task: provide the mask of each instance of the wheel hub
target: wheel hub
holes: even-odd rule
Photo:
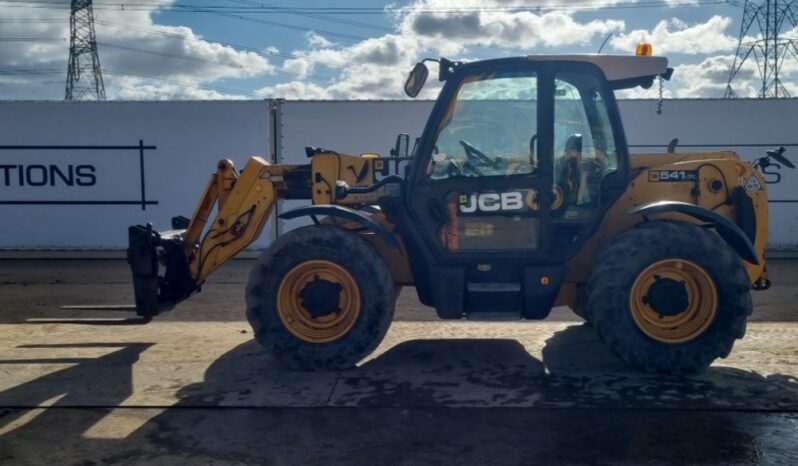
[[[677,257],[666,257],[656,261],[641,271],[630,290],[629,304],[633,319],[641,330],[651,338],[670,344],[686,342],[698,337],[710,327],[718,312],[718,291],[712,278],[703,266],[690,259]]]
[[[280,318],[287,329],[298,338],[311,343],[326,343],[340,338],[350,330],[360,316],[361,300],[358,285],[351,273],[339,264],[324,259],[313,259],[300,262],[285,274],[277,290],[277,308]]]
[[[663,278],[657,275],[654,282],[649,289],[648,293],[643,300],[662,316],[675,316],[687,310],[689,306],[689,301],[688,292],[686,287],[684,281],[679,281],[669,278]]]
[[[343,288],[341,284],[320,278],[319,275],[315,275],[314,279],[304,287],[300,293],[300,297],[302,305],[310,314],[314,318],[325,316],[335,312],[340,312],[340,293]]]

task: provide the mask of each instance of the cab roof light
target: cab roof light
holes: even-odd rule
[[[653,48],[650,42],[639,42],[636,48],[636,56],[651,56],[653,52]]]

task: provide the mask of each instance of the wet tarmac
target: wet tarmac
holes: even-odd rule
[[[413,317],[428,310],[408,296],[383,345],[356,369],[339,372],[309,373],[285,370],[253,342],[247,323],[233,318],[230,304],[220,294],[187,303],[166,319],[147,325],[118,325],[108,313],[77,313],[58,306],[88,302],[73,287],[93,287],[106,304],[127,298],[116,291],[124,277],[115,261],[85,267],[93,272],[82,277],[66,272],[53,284],[55,266],[42,264],[17,272],[0,266],[0,432],[0,464],[415,464],[572,464],[576,465],[753,464],[796,465],[798,456],[798,323],[782,320],[753,322],[730,356],[700,375],[684,378],[645,374],[629,369],[603,347],[590,327],[561,311],[560,322],[460,322],[428,321]],[[778,289],[760,309],[778,308],[779,316],[795,306],[788,289]],[[235,283],[235,270],[227,282]]]

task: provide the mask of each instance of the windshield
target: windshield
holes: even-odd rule
[[[458,90],[457,96],[451,103],[438,130],[435,147],[428,173],[432,179],[443,179],[459,176],[471,177],[504,175],[518,173],[531,173],[535,168],[535,157],[532,149],[537,129],[537,76],[532,71],[518,72],[490,73],[474,75],[465,79]]]

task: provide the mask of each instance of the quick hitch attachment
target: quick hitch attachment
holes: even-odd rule
[[[190,296],[198,287],[190,272],[189,263],[184,250],[183,243],[184,230],[173,230],[160,233],[153,231],[151,223],[145,226],[137,225],[129,227],[129,246],[127,252],[127,259],[132,271],[137,315],[148,319],[170,309]],[[173,225],[182,225],[179,218],[173,219]],[[164,273],[160,275],[161,268]]]

